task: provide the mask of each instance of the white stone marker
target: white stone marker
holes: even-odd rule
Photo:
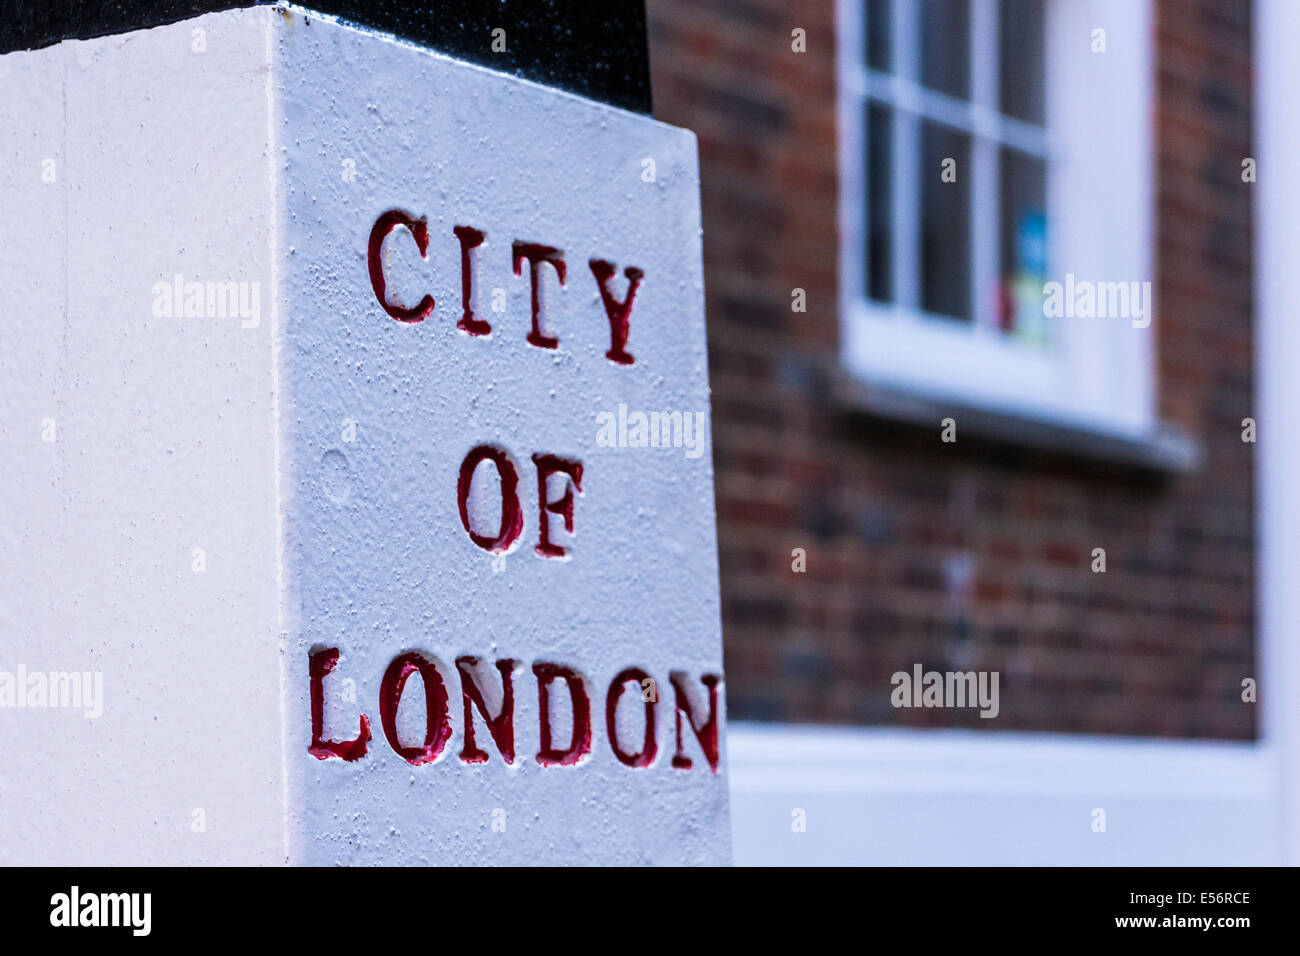
[[[721,656],[695,142],[691,133],[313,15],[265,7],[214,14],[149,30],[0,56],[0,302],[0,863],[728,863],[729,857]]]

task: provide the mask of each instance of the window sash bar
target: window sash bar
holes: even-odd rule
[[[997,333],[999,293],[1001,282],[1000,256],[1001,236],[1001,194],[999,172],[999,140],[976,134],[972,142],[971,213],[969,223],[969,244],[971,259],[970,286],[970,305],[974,330]],[[972,71],[972,110],[996,114],[999,103],[999,59],[998,0],[971,0],[970,60]]]
[[[1047,159],[1051,150],[1051,143],[1045,128],[999,113],[995,108],[969,102],[934,91],[896,76],[863,68],[858,71],[853,91],[857,96],[873,100],[980,137],[993,140],[1026,153]]]
[[[917,313],[920,308],[919,282],[920,268],[920,232],[918,224],[920,211],[920,186],[917,169],[920,148],[919,121],[916,111],[904,109],[900,100],[893,111],[892,163],[894,172],[893,221],[894,248],[893,263],[893,282],[896,306],[905,313]],[[920,57],[919,4],[896,0],[891,6],[893,43],[891,59],[895,69],[895,80],[900,91],[919,87]]]

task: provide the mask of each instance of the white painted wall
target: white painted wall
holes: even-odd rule
[[[1287,863],[1300,866],[1300,703],[1295,692],[1300,683],[1300,642],[1296,641],[1300,612],[1300,445],[1294,422],[1300,406],[1300,383],[1294,369],[1300,358],[1300,291],[1295,278],[1300,256],[1300,191],[1296,189],[1294,169],[1300,168],[1300,107],[1295,94],[1296,76],[1295,51],[1300,45],[1300,6],[1283,0],[1257,0],[1254,13],[1255,45],[1255,125],[1258,177],[1255,185],[1256,397],[1259,434],[1257,447],[1258,623],[1259,630],[1261,731],[1264,742],[1277,753],[1281,775],[1278,798],[1281,817],[1280,850]]]
[[[36,863],[273,862],[283,858],[277,621],[273,378],[270,304],[271,218],[267,52],[271,22],[266,16],[220,15],[170,27],[0,57],[0,191],[5,195],[0,284],[6,291],[0,341],[0,670],[103,672],[103,715],[90,721],[79,711],[0,708],[0,736],[7,741],[0,797],[0,861]],[[242,328],[238,320],[166,319],[153,316],[153,285],[176,275],[261,282],[267,311],[257,328]],[[192,26],[206,30],[207,54],[192,52]],[[207,573],[192,574],[192,551],[205,548]],[[45,419],[54,419],[58,441],[41,441]],[[206,813],[206,833],[191,830],[196,808]],[[40,178],[46,158],[54,159],[55,182]]]

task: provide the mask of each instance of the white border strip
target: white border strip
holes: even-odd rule
[[[1277,802],[1279,775],[1276,751],[1258,744],[948,730],[926,731],[739,723],[730,724],[728,745],[736,863],[745,864],[1136,864],[1266,864],[1280,862]],[[1094,832],[1091,817],[1097,807],[1107,811],[1107,831]],[[798,833],[791,824],[799,809],[807,815],[807,830]]]
[[[1256,184],[1241,186],[1255,191],[1256,381],[1256,417],[1260,429],[1256,455],[1257,509],[1258,666],[1261,738],[1279,751],[1283,856],[1288,863],[1300,865],[1300,705],[1296,693],[1300,675],[1300,455],[1294,421],[1300,406],[1300,380],[1295,371],[1300,359],[1300,285],[1295,277],[1300,258],[1300,192],[1296,189],[1294,172],[1300,159],[1300,101],[1295,94],[1295,51],[1300,45],[1300,5],[1291,0],[1258,0],[1254,10],[1255,120]]]

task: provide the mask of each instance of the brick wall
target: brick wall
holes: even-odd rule
[[[1172,477],[972,440],[943,445],[938,430],[852,417],[830,400],[826,377],[838,350],[834,5],[830,0],[648,0],[655,115],[698,132],[700,144],[722,595],[730,717],[749,719],[1242,738],[1255,735],[1254,706],[1240,702],[1240,680],[1254,675],[1252,445],[1241,442],[1241,420],[1251,413],[1250,186],[1241,182],[1241,159],[1250,155],[1250,20],[1247,0],[1160,0],[1156,3],[1157,265],[1158,388],[1161,414],[1203,443],[1204,465],[1194,474]],[[891,708],[889,675],[917,663],[934,670],[983,669],[1000,671],[1001,715],[981,721],[974,710]],[[1091,551],[1106,548],[1108,573],[1091,573]],[[807,290],[807,313],[790,311],[791,289]],[[806,29],[808,53],[790,51],[794,27]],[[806,573],[791,570],[793,548],[807,551]]]

